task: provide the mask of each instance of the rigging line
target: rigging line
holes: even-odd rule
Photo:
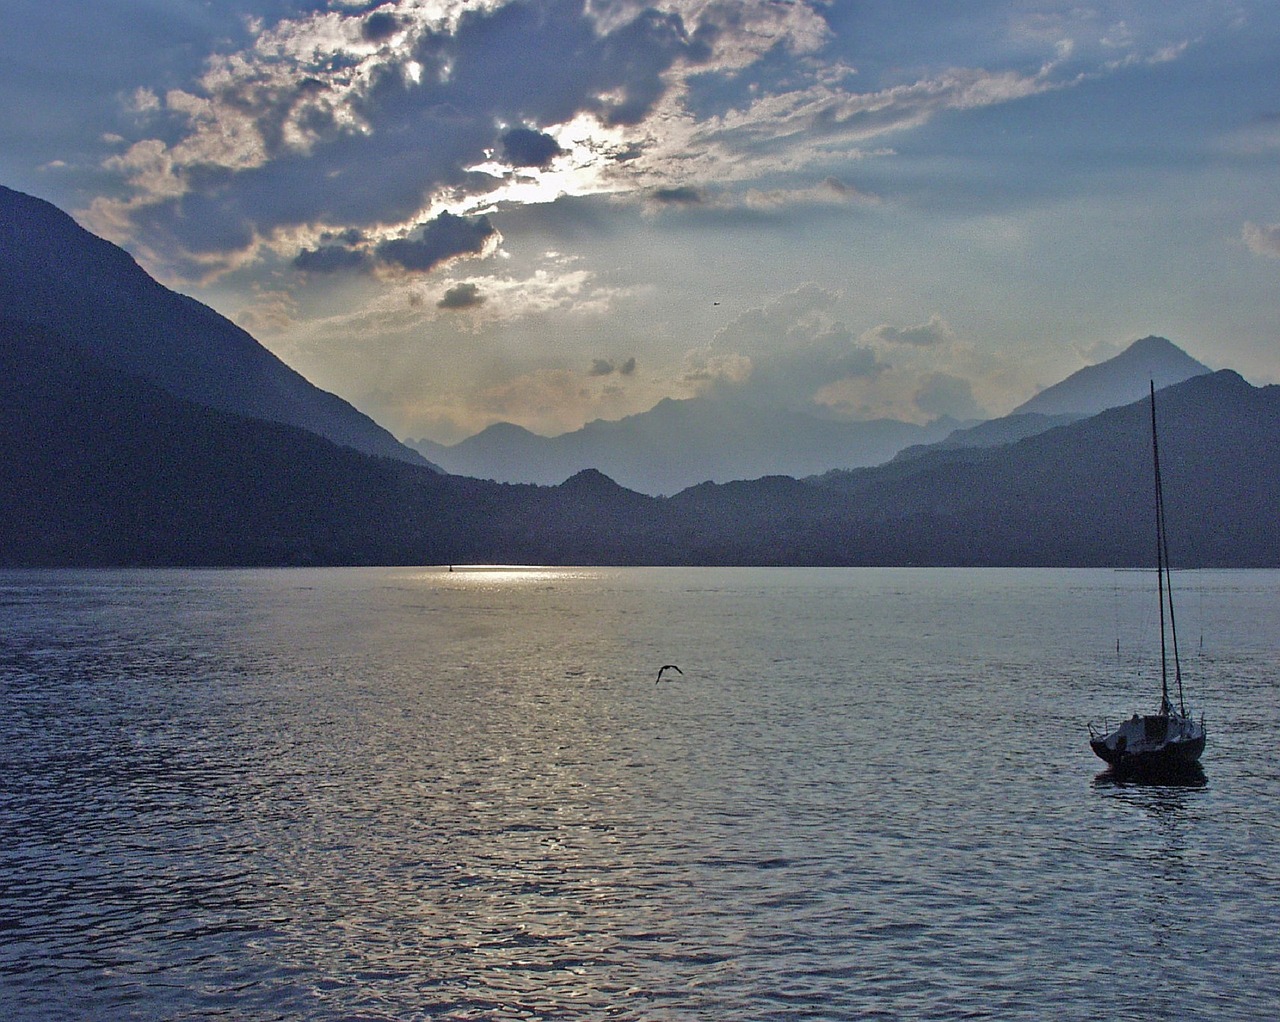
[[[1162,540],[1163,522],[1162,492],[1156,423],[1155,398],[1154,384],[1153,379],[1150,383],[1150,403],[1155,492],[1156,518],[1156,542],[1161,650],[1162,694],[1160,713],[1166,715],[1169,709],[1166,640],[1166,609],[1164,579],[1164,552]]]
[[[1161,539],[1165,566],[1166,588],[1169,610],[1170,629],[1174,658],[1175,675],[1179,698],[1179,709],[1182,716],[1186,715],[1180,664],[1180,656],[1175,617],[1171,569],[1168,546],[1167,514],[1165,508],[1162,486],[1161,484],[1160,503],[1161,525]]]
[[[1151,385],[1151,402],[1153,449],[1155,464],[1157,508],[1157,530],[1160,560],[1163,564],[1164,590],[1162,597],[1162,626],[1163,620],[1164,602],[1167,601],[1170,633],[1172,644],[1175,675],[1179,698],[1179,712],[1185,717],[1185,709],[1173,597],[1173,591],[1168,548],[1167,517],[1164,500],[1157,439],[1154,384],[1152,380]],[[1167,680],[1163,704],[1167,707]],[[1162,656],[1163,652],[1163,631],[1162,627]]]

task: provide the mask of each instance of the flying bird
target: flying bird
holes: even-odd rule
[[[655,683],[656,684],[661,681],[664,673],[669,670],[674,670],[679,674],[683,675],[682,671],[676,664],[668,664],[661,667],[660,666]]]

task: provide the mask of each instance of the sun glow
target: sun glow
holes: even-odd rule
[[[417,578],[424,581],[439,581],[443,578],[448,583],[468,588],[480,588],[503,589],[565,581],[594,579],[600,577],[600,572],[588,569],[540,566],[502,565],[448,565],[422,573]]]

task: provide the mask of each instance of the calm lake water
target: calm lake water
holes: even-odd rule
[[[1199,787],[1116,785],[1087,748],[1087,721],[1153,707],[1158,699],[1158,623],[1151,573],[1075,570],[345,569],[260,571],[3,572],[0,587],[0,1017],[118,1019],[1255,1019],[1280,1017],[1280,781],[1274,739],[1280,659],[1280,572],[1194,572],[1176,576],[1188,704],[1206,713],[1210,737]],[[683,676],[654,684],[662,663],[680,664]]]

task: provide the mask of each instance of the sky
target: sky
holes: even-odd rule
[[[1257,385],[1280,382],[1280,5],[1271,0],[920,2],[916,0],[670,0],[661,3],[542,0],[5,0],[0,16],[0,183],[56,203],[89,229],[123,246],[157,279],[218,309],[316,384],[341,395],[400,437],[454,442],[502,420],[548,435],[645,411],[664,398],[695,397],[787,407],[837,419],[1001,416],[1041,389],[1151,333],[1167,337],[1212,368],[1233,368]]]

